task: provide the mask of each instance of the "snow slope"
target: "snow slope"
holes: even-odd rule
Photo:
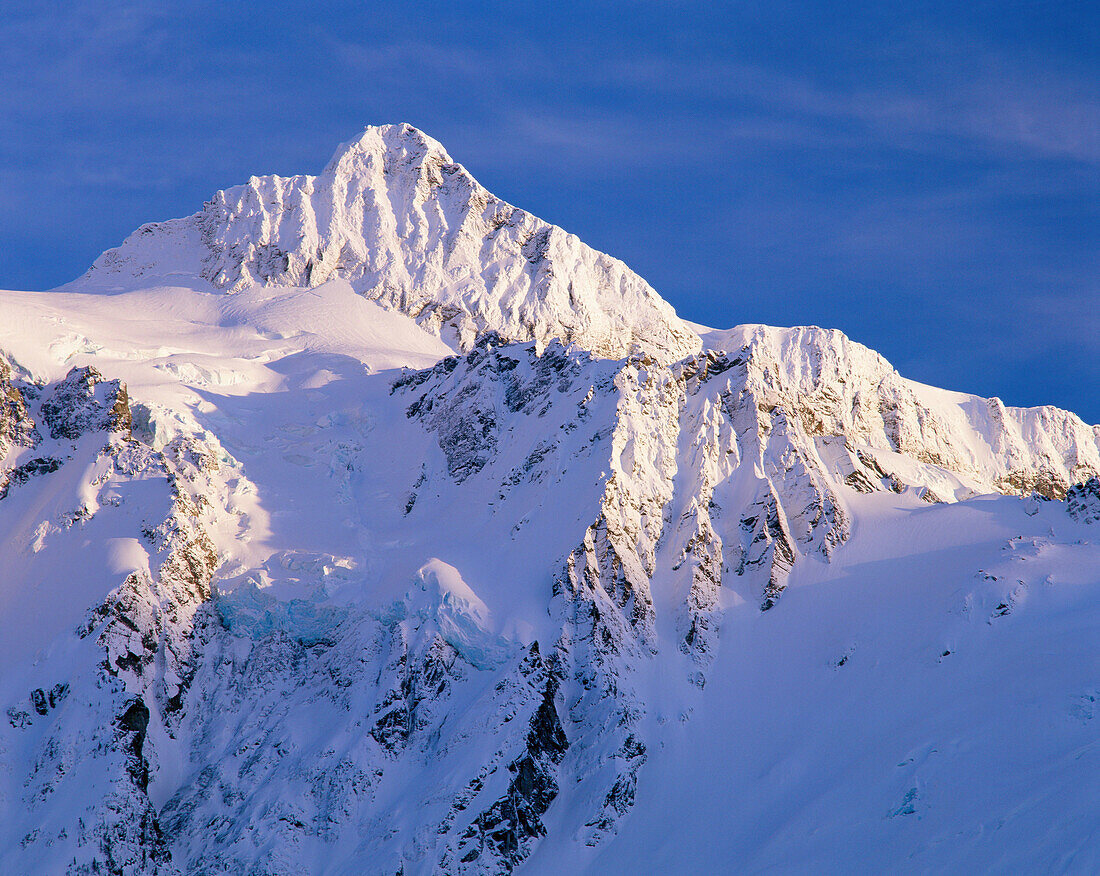
[[[1068,519],[1058,503],[1045,503],[1032,518],[1018,500],[991,497],[916,509],[887,496],[864,498],[857,532],[831,564],[797,566],[780,606],[762,615],[745,604],[724,613],[722,647],[704,698],[688,721],[676,724],[639,784],[637,806],[617,837],[591,858],[576,856],[592,872],[895,872],[1089,873],[1100,865],[1096,834],[1100,790],[1092,779],[1100,765],[1098,658],[1095,638],[1100,550],[1090,529]],[[561,873],[571,845],[547,841],[532,860],[531,872]]]
[[[974,872],[1090,872],[1100,866],[1096,819],[1098,657],[1092,632],[1100,612],[1100,430],[1057,408],[1019,409],[906,381],[883,358],[834,331],[743,326],[722,332],[684,322],[625,266],[484,192],[433,140],[406,126],[388,126],[343,146],[320,177],[263,178],[216,196],[197,216],[142,228],[72,285],[49,293],[0,292],[0,725],[0,867],[4,872],[139,873]]]

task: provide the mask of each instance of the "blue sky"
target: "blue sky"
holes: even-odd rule
[[[1058,404],[1100,423],[1100,12],[1093,3],[738,3],[399,3],[140,4],[74,1],[6,4],[0,41],[0,288],[46,288],[68,281],[142,222],[193,213],[211,193],[255,174],[318,172],[336,147],[366,124],[408,120],[434,136],[490,190],[623,259],[651,282],[686,318],[719,326],[748,322],[834,326],[883,353],[907,376],[927,383],[1002,397],[1009,405]]]

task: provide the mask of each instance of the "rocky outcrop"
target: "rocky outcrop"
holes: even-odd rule
[[[45,398],[41,408],[42,418],[53,439],[75,440],[89,432],[100,431],[119,432],[129,437],[132,421],[126,389],[118,380],[106,381],[94,367],[88,366],[81,368],[73,368],[63,380],[59,382]]]
[[[455,872],[486,872],[486,865],[501,872],[510,872],[528,856],[533,842],[547,833],[542,817],[558,795],[557,769],[569,747],[569,741],[562,726],[557,704],[560,679],[554,666],[541,663],[536,642],[527,661],[519,672],[534,681],[545,678],[541,701],[528,723],[529,729],[520,753],[507,767],[510,780],[504,794],[478,815],[460,836],[453,852],[449,849],[441,859],[442,866]]]
[[[573,382],[589,358],[586,354],[569,355],[561,343],[553,342],[539,355],[533,348],[502,348],[502,339],[492,333],[481,338],[470,353],[461,357],[448,357],[432,368],[421,372],[408,372],[395,382],[391,392],[418,393],[418,397],[407,407],[407,416],[421,420],[427,428],[438,434],[440,447],[446,457],[449,474],[458,484],[478,472],[493,458],[501,437],[514,425],[512,418],[517,413],[538,415],[552,403],[554,395],[573,389]],[[521,358],[526,366],[519,368]]]
[[[1071,487],[1066,494],[1066,503],[1068,514],[1080,522],[1088,524],[1100,522],[1100,478],[1094,477],[1083,483]]]
[[[554,577],[552,611],[560,632],[553,656],[569,692],[564,698],[563,727],[567,738],[577,739],[576,794],[601,803],[578,828],[586,843],[595,845],[612,832],[631,805],[647,749],[640,722],[648,710],[637,685],[644,662],[661,658],[656,630],[660,611],[669,611],[680,636],[677,646],[699,666],[686,680],[701,687],[716,648],[720,621],[719,594],[725,575],[742,575],[765,608],[774,603],[795,560],[804,553],[828,554],[847,536],[847,520],[835,488],[800,423],[788,426],[781,412],[763,414],[747,384],[747,361],[711,352],[670,367],[642,355],[614,364],[552,345],[540,356],[535,347],[481,345],[466,356],[448,358],[431,370],[406,374],[394,383],[393,394],[408,399],[406,413],[436,435],[446,465],[439,469],[426,462],[415,490],[438,493],[441,483],[495,485],[503,508],[521,484],[560,483],[572,466],[602,465],[601,488],[588,525]]]
[[[14,448],[22,448],[33,447],[40,439],[36,425],[29,413],[24,391],[30,387],[21,387],[14,377],[9,363],[0,355],[0,462]]]
[[[160,476],[170,485],[172,500],[171,513],[155,527],[145,527],[140,534],[154,562],[150,572],[134,571],[103,603],[91,610],[79,635],[94,635],[106,658],[101,666],[107,674],[126,677],[128,690],[140,689],[167,727],[173,723],[192,673],[191,634],[195,614],[211,597],[211,580],[218,563],[217,552],[203,528],[203,511],[181,486],[177,473],[168,467],[166,454],[155,455],[141,445],[114,455],[115,470],[124,477]]]
[[[0,457],[19,458],[18,464],[0,468],[0,500],[4,499],[12,488],[22,486],[30,479],[56,471],[71,457],[72,443],[86,434],[100,432],[117,433],[126,439],[130,436],[131,417],[126,388],[119,380],[104,381],[98,371],[91,367],[73,368],[64,379],[45,389],[31,385],[18,386],[12,382],[10,367],[0,358]],[[35,398],[37,415],[48,429],[49,447],[45,447],[24,392]],[[25,449],[49,449],[49,453],[23,460]]]

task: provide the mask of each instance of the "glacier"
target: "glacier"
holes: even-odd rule
[[[319,176],[261,177],[215,195],[194,216],[143,226],[71,284],[48,292],[0,291],[0,869],[15,873],[128,874],[806,872],[1090,872],[1100,868],[1097,822],[1100,712],[1100,428],[1056,407],[1022,408],[906,380],[885,359],[834,330],[747,325],[721,331],[686,321],[625,264],[488,193],[431,138],[407,124],[372,127],[342,146]]]

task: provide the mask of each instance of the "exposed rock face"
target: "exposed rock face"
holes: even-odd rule
[[[439,471],[426,468],[417,484],[421,492],[431,491],[441,477],[457,483],[494,482],[503,503],[519,483],[551,483],[587,459],[603,460],[602,492],[589,523],[555,577],[553,615],[561,630],[553,657],[572,693],[566,699],[565,736],[584,740],[577,769],[578,795],[602,801],[579,828],[587,844],[600,843],[630,808],[648,747],[640,726],[647,708],[638,688],[638,674],[647,660],[660,659],[656,633],[659,603],[670,613],[681,636],[679,646],[697,665],[689,680],[701,686],[718,640],[720,587],[726,574],[746,576],[747,585],[765,607],[773,604],[794,561],[803,553],[829,554],[847,535],[847,517],[826,468],[799,423],[788,426],[782,414],[764,415],[747,386],[746,360],[710,352],[670,367],[642,356],[614,364],[552,346],[540,356],[535,348],[481,346],[466,356],[448,358],[431,370],[406,375],[395,383],[394,393],[411,399],[406,413],[436,433],[447,466]]]
[[[1077,520],[1084,523],[1093,523],[1100,522],[1100,478],[1094,477],[1081,484],[1076,485],[1068,490],[1066,497],[1068,513]]]
[[[11,365],[0,355],[0,461],[15,447],[33,447],[40,439],[34,420],[30,417],[23,393],[13,380]]]
[[[487,466],[520,414],[561,421],[556,435],[532,447],[524,465],[503,481],[501,496],[550,456],[560,459],[590,453],[600,435],[573,434],[597,393],[616,404],[602,508],[568,561],[571,572],[561,579],[594,584],[628,619],[644,649],[654,626],[652,580],[656,574],[677,593],[685,650],[701,658],[713,644],[717,595],[727,572],[756,581],[762,608],[774,605],[796,560],[807,554],[827,558],[848,536],[850,525],[843,492],[911,491],[927,502],[952,501],[983,492],[1032,492],[1038,485],[1060,496],[1072,476],[1100,469],[1100,439],[1096,429],[1056,409],[1008,409],[999,403],[925,389],[901,378],[882,358],[832,330],[746,328],[727,333],[732,352],[711,350],[670,366],[639,356],[613,367],[552,346],[540,357],[535,350],[493,349],[498,337],[464,357],[447,358],[433,369],[401,378],[394,391],[418,393],[407,412],[438,434],[451,477],[459,483]],[[659,566],[658,545],[670,558],[667,569]]]
[[[26,483],[30,478],[56,471],[68,456],[61,448],[49,448],[54,452],[27,459],[24,451],[41,446],[44,440],[28,405],[28,399],[41,401],[36,406],[38,416],[48,428],[50,439],[74,440],[87,433],[102,431],[129,432],[130,416],[125,387],[115,380],[102,384],[102,378],[93,368],[73,369],[64,380],[51,387],[44,402],[40,400],[41,387],[14,380],[10,365],[0,357],[0,499],[4,498],[10,489]],[[5,458],[15,461],[18,457],[18,464],[6,464]]]
[[[0,357],[0,499],[5,498],[11,488],[23,485],[31,478],[56,471],[71,455],[72,442],[89,433],[110,432],[129,438],[131,418],[126,389],[118,380],[104,381],[98,371],[90,367],[72,369],[66,377],[43,393],[40,387],[25,383],[20,387],[12,380],[10,366]],[[21,461],[16,465],[4,465],[4,458],[25,457],[24,449],[35,449],[44,443],[28,405],[24,393],[40,401],[36,411],[48,431],[52,452]]]
[[[530,348],[501,351],[501,338],[494,333],[482,337],[467,357],[447,357],[431,370],[406,375],[395,383],[393,391],[407,391],[427,384],[435,391],[424,392],[408,407],[407,416],[418,418],[439,435],[441,448],[446,456],[449,474],[459,483],[481,470],[495,454],[501,434],[509,428],[512,415],[546,412],[552,401],[554,388],[560,393],[572,389],[573,381],[590,357],[585,354],[570,356],[560,343],[553,343],[540,355]],[[527,367],[519,369],[520,359],[510,356],[513,352],[522,357]]]
[[[502,201],[484,189],[431,138],[407,124],[368,128],[357,138],[341,146],[320,176],[254,177],[245,185],[218,192],[200,213],[188,218],[143,226],[116,249],[103,253],[86,276],[87,283],[146,286],[155,281],[202,282],[229,291],[255,284],[314,286],[334,277],[346,278],[356,290],[385,306],[399,310],[466,350],[484,331],[494,331],[509,341],[571,342],[600,356],[622,357],[638,346],[669,361],[699,348],[699,341],[651,287],[620,261],[587,247],[578,238]]]
[[[74,368],[48,395],[41,408],[42,416],[52,438],[74,440],[86,433],[96,431],[115,431],[129,435],[132,421],[125,387],[117,380],[106,381],[94,367]]]

